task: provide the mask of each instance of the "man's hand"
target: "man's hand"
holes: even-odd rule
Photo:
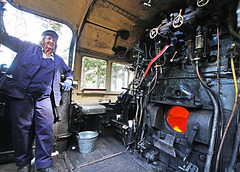
[[[64,91],[69,91],[70,89],[74,89],[72,86],[72,81],[70,79],[66,79],[63,84],[62,86],[63,86]]]

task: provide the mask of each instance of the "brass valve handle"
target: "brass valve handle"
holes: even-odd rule
[[[149,34],[150,38],[153,39],[157,36],[159,28],[164,24],[161,24],[157,27],[152,29]]]
[[[179,14],[173,21],[173,27],[175,28],[179,28],[181,25],[182,27],[182,25],[184,21],[184,19],[182,15],[181,14],[182,10],[181,8]]]
[[[202,7],[208,4],[209,2],[209,0],[197,0],[197,5],[198,7]]]

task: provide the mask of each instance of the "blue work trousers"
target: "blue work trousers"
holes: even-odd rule
[[[21,167],[31,162],[31,159],[33,158],[32,147],[34,138],[34,134],[36,139],[35,152],[35,167],[36,169],[49,167],[52,166],[52,160],[51,155],[53,147],[53,123],[54,119],[50,97],[49,95],[37,98],[30,94],[26,94],[25,99],[20,99],[12,98],[10,102],[10,112],[12,124],[12,129],[13,141],[15,153],[15,162],[17,166]]]

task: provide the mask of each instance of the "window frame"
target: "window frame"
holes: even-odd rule
[[[92,57],[84,55],[83,57],[82,55],[81,62],[80,82],[79,86],[80,90],[85,91],[107,91],[106,83],[107,73],[107,65],[108,61],[103,59],[97,58]],[[106,69],[105,78],[105,82],[104,87],[106,88],[96,88],[82,87],[82,82],[83,76],[82,78],[83,72],[83,68],[84,70],[83,65],[84,65],[83,61],[84,57],[90,58],[96,60],[102,60],[106,62]]]
[[[109,94],[118,94],[125,90],[113,91],[111,90],[112,72],[112,64],[115,63],[122,65],[128,65],[125,63],[123,63],[110,60],[86,55],[82,55],[81,60],[80,80],[79,85],[79,90],[83,92],[84,93],[92,93]],[[98,60],[102,60],[106,61],[106,73],[105,84],[105,88],[82,88],[82,80],[83,62],[83,58],[86,57],[92,58]],[[129,80],[131,79],[130,74],[131,76],[130,71],[127,71],[127,82],[129,85]]]
[[[127,65],[115,62],[111,62],[111,70],[110,77],[112,81],[112,77],[113,71],[112,72],[113,63],[126,66]],[[112,90],[112,82],[110,82],[110,92],[121,92],[124,90]],[[128,70],[127,72],[127,79],[126,83],[127,81],[127,85],[126,88],[128,86],[129,82],[130,74]]]

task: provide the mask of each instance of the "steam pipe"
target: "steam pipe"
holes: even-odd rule
[[[238,124],[238,128],[237,130],[234,144],[233,151],[229,166],[227,168],[228,171],[234,171],[233,167],[234,167],[238,154],[238,149],[240,142],[240,124]]]
[[[147,54],[148,50],[147,52],[147,46],[145,42],[144,46],[145,50],[145,58],[148,59],[148,52]]]
[[[139,100],[137,98],[137,107],[135,116],[135,120],[138,121],[138,117],[139,109]]]
[[[157,82],[158,72],[157,70],[156,73],[150,84],[148,93],[146,94],[148,95],[152,92],[155,87]],[[154,80],[154,86],[153,84],[152,88],[150,88],[153,82]]]
[[[219,96],[220,92],[220,76],[219,78],[220,72],[220,50],[219,35],[219,27],[217,27],[217,34],[218,44],[217,53],[218,51],[217,56],[217,93]]]
[[[142,76],[142,80],[145,78],[152,64],[166,51],[170,46],[171,45],[166,45],[158,55],[153,59],[151,61],[147,67],[146,71],[145,72],[143,78]]]
[[[218,102],[215,97],[213,93],[206,84],[202,78],[199,71],[198,61],[196,61],[196,68],[197,74],[201,83],[202,83],[205,89],[213,103],[214,113],[213,119],[213,123],[211,135],[210,143],[207,156],[206,158],[204,172],[208,172],[210,171],[211,163],[213,155],[215,143],[216,137],[217,125],[218,121],[219,107]]]
[[[217,156],[216,165],[215,171],[217,171],[218,165],[219,160],[222,147],[226,136],[227,132],[232,120],[233,116],[234,116],[238,101],[238,89],[236,75],[234,64],[234,61],[232,57],[231,60],[231,64],[233,76],[235,89],[235,103],[230,117],[227,124],[224,132],[223,137],[220,144],[219,149]],[[235,158],[232,157],[233,161]]]
[[[208,172],[210,171],[211,163],[213,155],[215,143],[216,137],[217,126],[218,120],[219,108],[218,103],[213,94],[210,90],[206,89],[213,103],[214,111],[214,116],[213,121],[212,132],[210,141],[210,145],[208,151],[207,157],[206,158],[204,172]]]
[[[143,102],[142,98],[143,99],[141,95],[140,100],[140,109],[141,107],[140,111],[141,109],[138,123],[138,127],[140,127],[143,113],[143,107],[144,109],[143,104],[142,100]]]
[[[228,23],[227,21],[228,25],[228,28],[231,35],[236,38],[240,41],[240,36],[234,29],[234,20],[233,22],[234,16],[233,11],[234,11],[232,3],[233,5],[234,3],[232,1],[227,4],[229,4],[229,8],[228,13],[229,11],[228,16]],[[239,9],[239,4],[238,7]]]
[[[232,36],[236,38],[240,41],[240,36],[234,29],[234,25],[232,21],[230,21],[228,22],[228,26],[229,32],[230,32]]]

